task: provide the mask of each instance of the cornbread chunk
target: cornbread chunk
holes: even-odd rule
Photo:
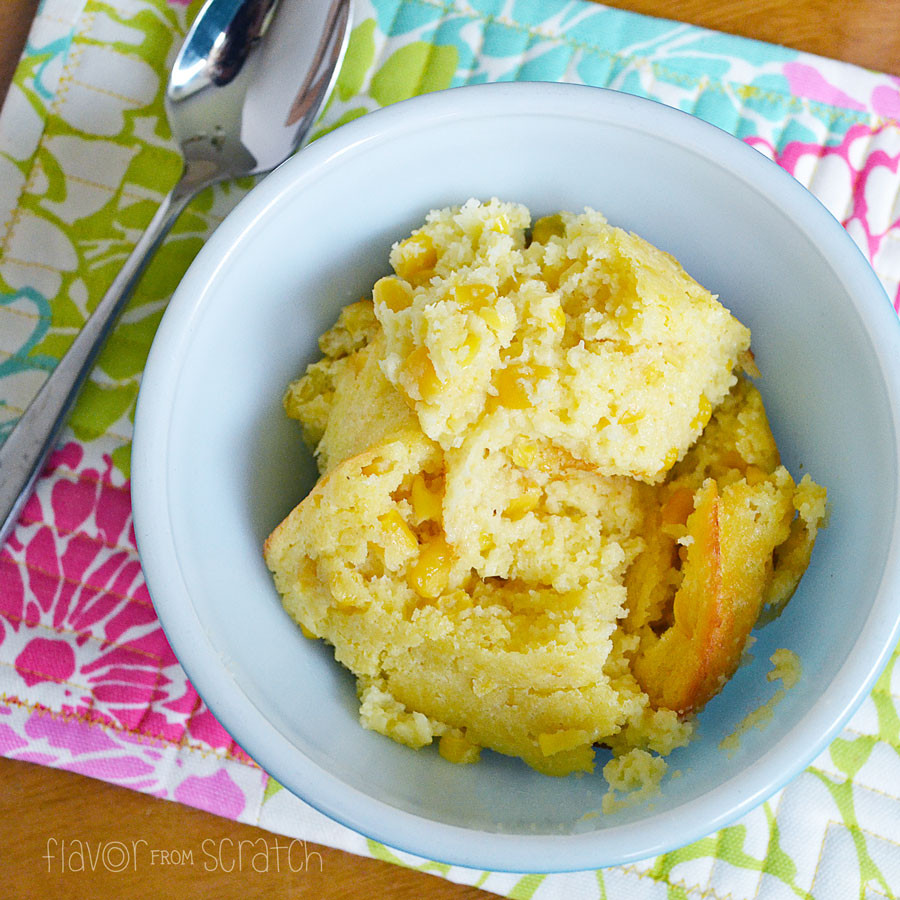
[[[667,769],[666,763],[660,758],[638,748],[634,748],[626,753],[610,761],[604,766],[603,773],[609,786],[609,790],[602,800],[602,812],[609,814],[651,798],[661,793],[660,783]],[[624,800],[617,796],[617,792],[624,796]]]
[[[768,658],[774,667],[766,675],[768,682],[782,681],[782,684],[767,701],[749,712],[736,727],[734,731],[721,740],[718,748],[731,755],[739,749],[741,738],[754,727],[762,731],[771,722],[775,708],[785,697],[787,691],[797,684],[802,675],[802,668],[799,657],[787,648],[779,648]]]
[[[309,366],[304,376],[289,385],[283,400],[287,414],[301,423],[305,440],[316,450],[320,472],[327,472],[344,458],[357,454],[385,435],[414,421],[413,415],[401,397],[386,379],[379,364],[384,354],[384,336],[370,300],[362,300],[344,308],[335,326],[324,334],[319,342],[324,358]],[[365,398],[364,405],[359,402],[361,396]]]
[[[563,591],[605,583],[621,585],[623,575],[642,545],[640,530],[645,507],[654,500],[651,488],[631,478],[601,475],[546,440],[540,442],[518,434],[507,444],[511,429],[505,411],[499,409],[473,428],[460,449],[446,451],[446,470],[442,520],[447,541],[456,547],[463,563],[483,577],[521,580]]]
[[[669,256],[590,211],[532,219],[523,206],[495,200],[431,212],[424,225],[390,251],[394,273],[374,284],[373,297],[350,305],[319,342],[324,357],[288,388],[284,403],[316,454],[322,476],[314,489],[269,536],[264,552],[286,609],[307,636],[333,644],[336,659],[357,675],[361,724],[413,748],[437,742],[441,757],[460,764],[477,762],[482,747],[519,758],[547,775],[592,771],[597,746],[612,750],[604,810],[655,794],[666,767],[662,757],[690,739],[696,715],[737,669],[755,623],[780,613],[806,568],[825,515],[825,491],[806,476],[798,485],[781,464],[759,391],[743,373],[757,375],[746,329]]]
[[[520,757],[542,773],[557,774],[592,770],[594,745],[630,724],[656,718],[647,697],[629,673],[622,644],[613,640],[627,597],[621,578],[626,552],[614,550],[615,565],[573,578],[564,589],[544,584],[537,572],[518,579],[479,574],[448,540],[437,519],[424,517],[416,485],[436,493],[446,465],[441,449],[418,430],[412,428],[338,464],[269,537],[265,552],[288,611],[310,633],[334,644],[336,658],[359,676],[362,723],[409,745],[421,746],[452,731],[470,752],[482,746]],[[602,556],[610,554],[615,540],[593,529],[599,518],[585,514],[578,540]],[[656,742],[667,749],[685,740],[688,729],[669,715]],[[642,495],[623,484],[622,505],[636,507]],[[563,544],[548,544],[544,551],[561,565],[566,557]],[[641,521],[633,507],[626,516],[632,528]],[[531,539],[536,543],[550,536],[545,528]]]
[[[749,634],[767,605],[774,617],[789,599],[808,563],[818,527],[825,515],[825,491],[805,476],[799,487],[779,462],[778,451],[767,422],[759,390],[742,378],[714,415],[703,435],[659,490],[659,503],[652,508],[643,528],[646,549],[627,574],[631,603],[626,627],[641,638],[633,672],[654,703],[684,714],[701,708],[737,669]]]
[[[658,482],[692,444],[735,381],[734,369],[749,346],[750,332],[672,258],[636,236],[609,225],[600,213],[562,214],[537,221],[528,243],[529,216],[523,206],[496,201],[483,205],[471,201],[462,207],[431,212],[424,226],[393,248],[391,261],[397,274],[375,284],[375,309],[387,337],[384,373],[411,403],[426,434],[446,449],[458,447],[483,414],[497,407],[524,412],[534,436],[548,439],[601,472]]]

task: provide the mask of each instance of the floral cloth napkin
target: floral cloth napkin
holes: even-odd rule
[[[731,827],[670,853],[632,865],[556,876],[478,872],[417,859],[357,835],[318,814],[267,776],[224,732],[190,684],[164,638],[145,585],[135,547],[129,499],[129,457],[133,412],[145,356],[169,296],[206,237],[250,185],[242,182],[207,191],[190,206],[157,256],[104,350],[49,466],[0,558],[0,752],[9,757],[72,770],[286,834],[409,865],[513,898],[797,898],[895,897],[900,891],[900,671],[896,654],[869,698],[834,744],[784,790]],[[896,307],[900,299],[900,127],[900,80],[792,51],[573,0],[356,0],[351,47],[319,132],[414,94],[467,83],[521,79],[585,82],[655,98],[715,123],[773,158],[821,198],[869,257]],[[44,0],[0,117],[0,440],[6,435],[104,291],[176,177],[180,166],[162,110],[165,76],[200,0]]]

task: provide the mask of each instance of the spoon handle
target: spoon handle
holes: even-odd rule
[[[49,376],[0,448],[0,548],[14,526],[49,453],[100,350],[106,337],[150,259],[191,197],[179,184],[166,197],[109,288],[63,357]]]

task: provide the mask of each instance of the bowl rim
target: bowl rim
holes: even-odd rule
[[[370,144],[462,116],[469,119],[527,114],[584,118],[642,131],[703,156],[740,179],[791,216],[824,253],[850,293],[865,326],[893,409],[900,409],[900,323],[874,271],[844,228],[809,191],[771,160],[741,140],[692,115],[654,101],[603,88],[544,82],[508,82],[459,87],[402,101],[345,124],[314,142],[261,181],[219,225],[183,278],[164,315],[148,357],[137,404],[132,453],[132,501],[136,539],[149,592],[168,641],[195,688],[222,725],[267,773],[318,811],[357,832],[416,856],[471,868],[511,872],[555,872],[592,869],[637,861],[690,843],[726,826],[758,805],[802,771],[830,743],[871,690],[900,636],[900,591],[890,589],[900,584],[900,501],[895,495],[889,549],[870,615],[842,668],[829,687],[829,698],[820,697],[776,746],[714,790],[646,821],[605,828],[602,834],[538,835],[503,834],[442,823],[393,807],[352,787],[308,759],[267,720],[242,689],[207,636],[181,575],[167,507],[167,445],[172,403],[195,324],[214,292],[215,280],[261,221],[304,181]],[[897,422],[893,422],[893,452],[897,459]]]

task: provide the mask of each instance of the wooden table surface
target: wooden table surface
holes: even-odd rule
[[[41,897],[80,898],[112,897],[145,898],[182,897],[251,900],[258,897],[326,898],[471,898],[492,896],[481,891],[448,883],[442,879],[312,844],[304,845],[304,865],[275,867],[277,835],[82,776],[0,758],[0,896],[25,900]],[[688,22],[836,58],[900,76],[900,0],[606,0],[608,5]],[[136,856],[138,864],[125,873],[98,868],[93,872],[66,872],[54,850],[64,839],[95,847],[114,841],[134,842],[147,853]],[[0,98],[4,94],[38,0],[0,0]],[[267,872],[257,872],[248,864],[238,866],[228,852],[222,854],[223,864],[203,864],[202,847],[235,848],[242,841],[265,841],[272,864]],[[194,866],[174,865],[174,851],[193,850]]]

